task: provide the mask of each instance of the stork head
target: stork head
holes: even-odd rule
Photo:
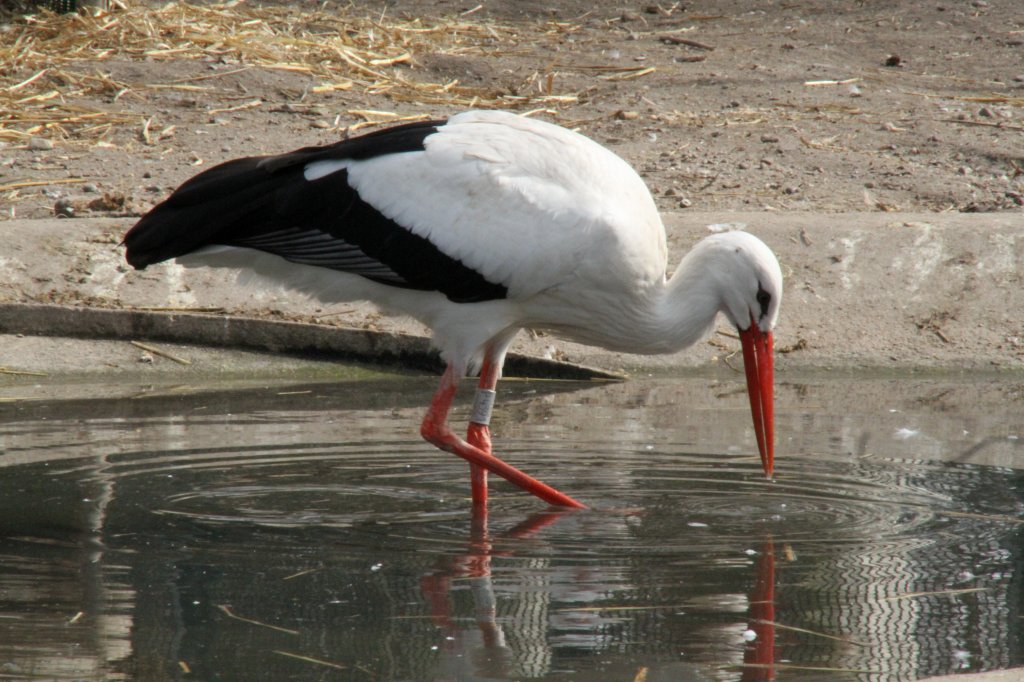
[[[722,310],[738,331],[743,349],[744,363],[755,431],[761,459],[766,476],[772,477],[774,462],[774,395],[773,372],[773,330],[778,319],[783,289],[781,268],[773,252],[759,239],[747,233],[738,231],[723,233],[710,238],[719,242],[720,252],[718,277],[721,283]]]

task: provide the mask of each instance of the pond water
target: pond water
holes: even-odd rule
[[[502,384],[495,422],[496,454],[592,506],[583,511],[556,511],[498,480],[487,517],[470,513],[466,465],[421,443],[416,428],[437,378],[384,376],[355,382],[253,385],[224,390],[209,386],[95,387],[34,397],[29,383],[3,389],[0,413],[0,679],[402,680],[908,680],[932,674],[1024,666],[1024,446],[1021,422],[1024,381],[845,377],[780,377],[777,400],[777,479],[766,482],[760,470],[742,383],[734,376],[635,379],[621,385],[511,380]],[[467,412],[468,389],[456,418]]]

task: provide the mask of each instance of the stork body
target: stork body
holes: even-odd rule
[[[128,262],[137,268],[174,258],[187,265],[242,267],[328,302],[369,299],[387,311],[408,314],[429,326],[448,366],[420,431],[430,442],[471,461],[474,503],[486,502],[486,471],[493,471],[555,505],[582,506],[577,502],[493,457],[487,423],[494,391],[508,347],[520,328],[543,329],[563,338],[631,353],[671,353],[689,346],[709,332],[718,313],[724,313],[741,333],[759,448],[767,475],[772,467],[771,332],[777,320],[782,291],[781,269],[771,252],[759,239],[742,232],[715,234],[699,242],[668,279],[665,232],[651,196],[639,176],[621,158],[587,138],[555,125],[502,112],[470,111],[443,121],[412,123],[323,147],[307,148],[279,156],[246,158],[224,163],[192,178],[144,217],[125,236]],[[460,378],[480,370],[477,402],[466,441],[454,436],[446,420]]]

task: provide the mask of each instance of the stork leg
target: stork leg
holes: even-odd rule
[[[585,508],[583,504],[530,476],[480,448],[465,441],[454,434],[447,422],[451,406],[454,399],[459,378],[456,374],[453,367],[449,364],[442,378],[441,382],[421,425],[421,435],[429,442],[441,449],[463,458],[471,464],[484,469],[504,478],[524,490],[553,505],[580,508]]]
[[[473,414],[467,430],[467,443],[490,455],[492,451],[492,443],[489,428],[490,412],[498,379],[500,375],[500,365],[493,360],[490,346],[486,352],[480,374]],[[472,497],[474,508],[486,509],[488,493],[487,482],[487,469],[471,462],[470,467]]]

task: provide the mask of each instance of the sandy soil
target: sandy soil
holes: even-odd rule
[[[348,3],[283,3],[316,16],[373,16],[386,23],[421,18],[425,25],[467,25],[508,27],[469,47],[443,39],[413,47],[406,61],[382,68],[417,83],[452,83],[501,94],[500,103],[572,126],[613,148],[639,169],[664,209],[829,211],[1019,211],[1024,201],[1024,10],[1017,0],[825,3],[803,0],[753,3],[728,0],[687,3],[547,1],[416,0]],[[102,58],[65,61],[17,94],[45,85],[84,110],[114,113],[119,119],[100,135],[78,134],[73,126],[0,120],[0,183],[4,217],[42,218],[69,207],[78,214],[142,212],[193,173],[221,160],[334,141],[366,118],[350,112],[365,109],[443,117],[456,109],[449,102],[423,103],[359,88],[317,93],[318,80],[309,74],[243,63],[230,49],[207,59],[176,58],[173,50],[149,56],[104,52]],[[0,68],[0,91],[34,76],[39,56]],[[12,42],[23,32],[25,19],[7,3],[0,13],[0,42]],[[75,87],[94,75],[128,88]],[[16,105],[46,109],[52,99]],[[152,86],[193,83],[197,90]]]

